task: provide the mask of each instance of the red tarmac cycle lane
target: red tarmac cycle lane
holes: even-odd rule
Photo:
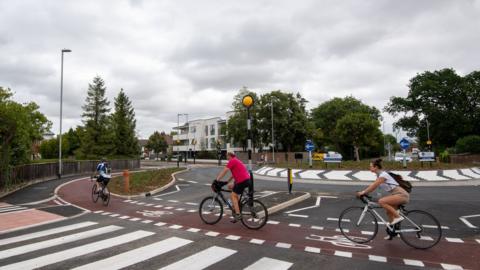
[[[223,219],[215,225],[204,224],[199,217],[198,212],[193,213],[184,211],[165,210],[161,208],[155,208],[161,201],[150,200],[155,204],[149,207],[125,202],[125,199],[112,196],[109,204],[106,208],[99,202],[93,203],[91,199],[91,190],[93,183],[87,180],[79,180],[64,186],[58,191],[58,195],[63,199],[68,202],[93,211],[101,210],[126,216],[152,220],[156,222],[162,222],[172,225],[180,225],[187,229],[192,228],[218,232],[223,235],[232,235],[239,236],[244,240],[258,239],[265,240],[265,244],[276,245],[280,243],[292,244],[292,248],[304,250],[306,247],[321,248],[321,254],[334,254],[339,252],[343,254],[350,254],[354,258],[369,258],[369,255],[386,257],[390,263],[394,262],[405,264],[404,259],[422,261],[426,267],[442,267],[438,264],[447,264],[458,265],[468,269],[480,269],[480,261],[477,257],[480,252],[480,244],[474,238],[464,243],[454,243],[443,240],[434,247],[427,250],[417,250],[406,245],[401,239],[397,238],[391,241],[383,240],[384,232],[383,227],[379,227],[379,232],[373,241],[364,245],[355,245],[347,247],[344,241],[339,241],[341,233],[334,230],[326,228],[322,230],[313,229],[308,226],[294,227],[284,223],[275,225],[267,224],[260,230],[249,230],[240,223],[232,224],[229,220],[229,215],[224,213]],[[146,216],[141,213],[145,210],[150,211],[165,211],[164,215],[157,217]],[[198,206],[191,206],[190,209],[198,209]]]

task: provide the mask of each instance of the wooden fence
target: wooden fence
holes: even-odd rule
[[[0,191],[7,186],[16,185],[36,180],[47,179],[51,179],[58,176],[58,162],[56,163],[43,163],[22,165],[12,168],[9,173],[9,177],[7,177],[0,172]],[[85,161],[63,161],[63,176],[90,173],[94,172],[99,161],[91,160]],[[136,169],[140,168],[140,160],[112,160],[108,162],[110,168],[114,171],[129,169]]]

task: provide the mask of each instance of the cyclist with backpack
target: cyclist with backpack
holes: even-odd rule
[[[98,175],[96,183],[97,187],[97,193],[101,193],[99,192],[103,189],[102,188],[100,184],[101,182],[105,186],[107,185],[111,177],[108,173],[109,173],[108,163],[107,162],[105,158],[102,158],[100,163],[97,166],[96,171]]]
[[[411,189],[410,183],[401,179],[402,176],[391,173],[382,170],[382,159],[378,159],[370,163],[370,171],[377,175],[377,179],[363,191],[357,192],[357,196],[360,197],[373,191],[380,186],[384,190],[391,194],[384,196],[378,200],[379,205],[385,209],[389,221],[391,225],[401,222],[404,218],[397,213],[398,206],[409,202],[410,197],[409,193]]]

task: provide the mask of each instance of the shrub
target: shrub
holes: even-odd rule
[[[459,153],[480,153],[480,136],[476,135],[471,135],[459,139],[456,143],[456,152]]]

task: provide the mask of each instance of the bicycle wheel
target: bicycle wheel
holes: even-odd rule
[[[264,204],[259,201],[254,199],[253,201],[247,200],[240,205],[240,210],[242,217],[241,222],[248,228],[257,230],[263,227],[266,223],[268,219],[268,211]]]
[[[104,187],[102,197],[104,207],[105,205],[106,207],[109,203],[110,199],[110,192],[107,187]]]
[[[96,184],[94,184],[92,188],[92,200],[95,204],[98,201],[99,195],[100,194],[96,193]]]
[[[200,204],[199,210],[199,214],[202,221],[208,224],[212,225],[218,222],[222,218],[223,214],[223,206],[219,199],[215,197],[211,196],[204,198]]]
[[[406,231],[400,233],[401,239],[408,245],[415,248],[420,249],[427,249],[432,247],[436,245],[440,240],[442,235],[442,231],[441,226],[437,219],[432,215],[424,211],[418,210],[411,210],[413,211],[408,211],[405,215],[406,218],[400,224],[400,230]]]
[[[378,231],[378,225],[377,220],[373,213],[369,210],[363,213],[365,207],[351,207],[344,210],[341,214],[339,218],[339,227],[342,234],[348,239],[353,242],[358,243],[365,243],[371,241],[376,235]]]

